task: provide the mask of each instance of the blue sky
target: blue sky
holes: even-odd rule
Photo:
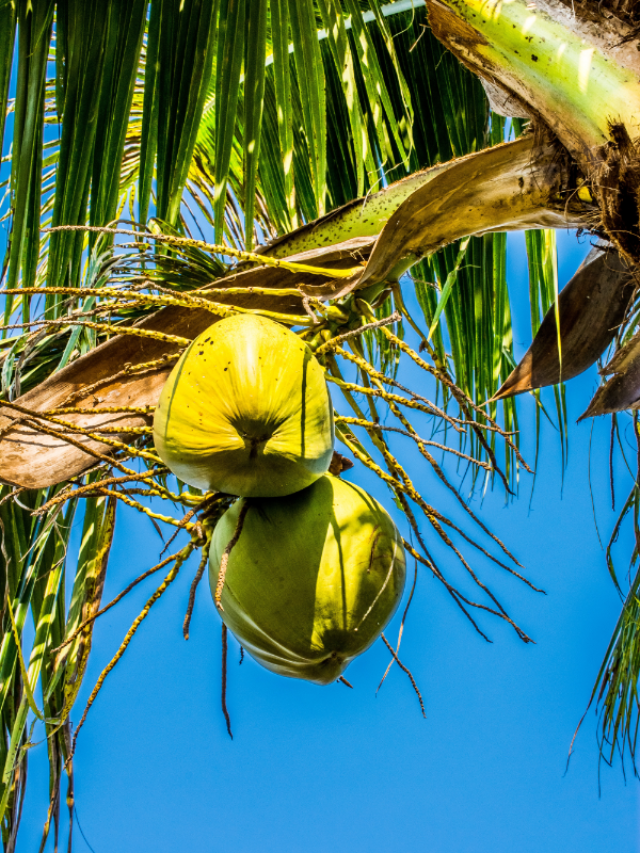
[[[620,769],[603,767],[599,797],[594,713],[586,716],[568,773],[564,775],[568,746],[586,703],[621,605],[609,578],[594,523],[587,473],[591,422],[574,425],[598,383],[594,369],[568,384],[570,451],[562,495],[558,439],[550,426],[544,429],[536,490],[529,510],[530,478],[523,479],[520,499],[507,506],[499,491],[473,501],[474,508],[525,564],[528,578],[548,592],[540,596],[485,562],[474,562],[536,644],[525,646],[507,626],[486,618],[482,624],[494,642],[488,645],[471,628],[438,582],[422,570],[402,642],[401,658],[412,670],[426,702],[426,721],[405,675],[395,666],[376,698],[375,691],[390,655],[379,642],[346,672],[354,691],[337,684],[324,688],[272,675],[247,658],[239,668],[237,643],[230,643],[228,701],[235,738],[229,741],[220,709],[220,625],[205,583],[199,588],[189,642],[182,640],[181,627],[195,565],[189,563],[149,616],[92,708],[80,738],[75,762],[77,813],[84,835],[94,851],[224,851],[233,853],[426,851],[435,853],[636,853],[640,847],[640,787],[631,776],[625,785]],[[103,600],[109,599],[155,560],[161,543],[147,520],[125,511],[121,517]],[[158,581],[150,579],[98,622],[89,669],[73,717],[76,723],[93,684]],[[48,779],[44,745],[30,751],[29,786],[17,853],[37,851],[46,812]],[[608,537],[615,517],[609,506],[608,419],[593,424],[591,483],[601,537]],[[522,355],[530,339],[523,235],[509,237],[509,282],[515,309],[516,356]],[[427,469],[421,480],[421,458],[409,454],[412,474],[431,503],[462,518]],[[571,275],[587,248],[572,234],[559,235],[561,285]],[[356,469],[347,473],[392,510],[389,493],[373,478]],[[527,398],[522,406],[522,426],[532,425],[533,403]],[[631,549],[628,530],[620,538],[621,566]],[[631,481],[617,462],[619,496]],[[74,850],[90,850],[75,824]],[[531,441],[524,440],[525,456],[533,460]],[[386,633],[396,636],[399,614]],[[452,559],[441,551],[440,559],[447,568]],[[61,839],[67,833],[65,807]]]

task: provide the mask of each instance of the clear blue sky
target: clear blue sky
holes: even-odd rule
[[[539,596],[486,563],[474,561],[537,645],[524,646],[506,626],[487,619],[482,623],[494,641],[490,646],[477,636],[439,584],[421,569],[400,655],[413,672],[426,700],[427,720],[423,720],[407,677],[395,666],[376,699],[375,690],[390,656],[380,642],[346,672],[354,691],[337,684],[324,688],[272,675],[247,658],[239,668],[237,643],[230,644],[228,699],[235,739],[229,741],[220,709],[220,625],[205,583],[199,589],[189,643],[182,640],[181,627],[194,566],[189,564],[153,610],[99,696],[80,737],[76,761],[76,803],[82,829],[95,853],[139,851],[360,853],[419,851],[434,853],[634,853],[640,849],[640,786],[632,776],[625,785],[619,768],[602,770],[602,794],[599,798],[594,712],[585,719],[568,774],[563,777],[568,746],[585,706],[621,605],[608,575],[594,525],[587,474],[591,422],[574,426],[597,384],[594,370],[569,384],[570,454],[562,498],[558,441],[552,428],[545,428],[536,492],[529,512],[530,477],[523,480],[520,500],[505,507],[503,493],[487,494],[481,516],[526,565],[527,575],[549,593]],[[122,512],[104,597],[108,600],[157,559],[159,540],[149,523]],[[158,581],[154,577],[98,622],[88,672],[73,717],[76,723],[93,684]],[[37,852],[48,799],[45,745],[30,751],[29,785],[17,853]],[[608,419],[594,423],[591,474],[595,506],[603,539],[610,532],[613,518],[608,493]],[[521,234],[509,238],[509,282],[516,309],[516,353],[519,357],[529,343],[526,263]],[[462,518],[419,458],[411,457],[413,475],[436,507]],[[572,235],[560,235],[560,272],[563,285],[586,251]],[[388,491],[356,468],[348,474],[392,509]],[[533,409],[529,398],[523,404],[523,427],[531,426]],[[74,850],[90,850],[75,825]],[[618,463],[620,496],[629,483]],[[630,536],[621,537],[621,554],[630,554]],[[533,460],[533,448],[525,441],[526,456]],[[397,634],[398,615],[387,634]],[[66,839],[65,803],[61,839]]]

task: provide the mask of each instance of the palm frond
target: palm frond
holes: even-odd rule
[[[595,684],[592,700],[596,700],[599,717],[599,746],[601,759],[611,766],[617,753],[621,756],[623,766],[626,752],[630,758],[633,771],[637,777],[636,751],[640,716],[638,689],[640,671],[640,570],[631,586]]]

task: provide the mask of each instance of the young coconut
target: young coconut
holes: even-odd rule
[[[192,343],[181,357],[164,386],[154,418],[154,441],[159,456],[178,478],[194,487],[248,497],[285,496],[307,487],[327,471],[332,458],[334,439],[333,410],[323,371],[306,344],[284,326],[256,315],[238,314],[215,323]]]
[[[242,500],[233,505],[217,523],[210,549],[210,585],[223,620],[244,647],[260,664],[279,674],[323,684],[334,682],[356,656],[365,651],[378,637],[391,618],[401,598],[405,579],[405,559],[401,536],[384,508],[361,488],[327,474],[305,490],[286,498]]]

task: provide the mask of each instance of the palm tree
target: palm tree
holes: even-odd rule
[[[510,553],[470,510],[433,454],[443,453],[468,466],[474,486],[498,483],[512,494],[524,465],[517,443],[517,393],[531,390],[543,410],[538,388],[553,385],[563,448],[567,439],[563,381],[588,369],[612,343],[615,351],[588,415],[622,412],[637,405],[635,269],[639,261],[637,139],[640,98],[636,12],[625,4],[542,0],[492,5],[470,0],[428,0],[381,5],[375,0],[0,0],[0,135],[4,135],[7,241],[3,270],[4,323],[0,340],[0,564],[4,589],[0,654],[0,818],[5,852],[14,849],[22,806],[33,720],[45,722],[50,765],[50,804],[42,843],[59,820],[62,776],[67,775],[67,802],[73,803],[73,755],[85,715],[143,619],[193,551],[203,552],[189,606],[206,562],[208,531],[230,502],[226,496],[199,493],[175,482],[154,452],[149,419],[169,370],[188,342],[217,319],[235,311],[256,311],[293,327],[314,349],[342,402],[336,430],[346,454],[384,480],[413,535],[407,550],[436,576],[482,637],[487,614],[507,621],[525,643],[529,639],[467,561],[479,551],[527,584]],[[73,710],[91,648],[120,502],[132,507],[181,539],[161,560],[105,607],[112,607],[144,576],[169,571],[105,668],[81,716]],[[639,573],[631,585],[596,685],[604,759],[627,747],[634,758],[637,726]],[[514,363],[505,265],[506,231],[526,228],[534,341],[520,365]],[[462,527],[430,505],[386,440],[393,430],[411,438],[433,472],[459,499]],[[603,246],[558,295],[554,230],[580,227],[598,235]],[[445,543],[478,587],[478,601],[463,594],[432,556],[431,538]],[[636,532],[640,492],[634,485],[611,540],[628,515]],[[73,517],[83,520],[78,559],[66,557]],[[403,383],[404,360],[423,371],[419,390]],[[36,630],[31,651],[23,651],[21,637],[30,610]]]

